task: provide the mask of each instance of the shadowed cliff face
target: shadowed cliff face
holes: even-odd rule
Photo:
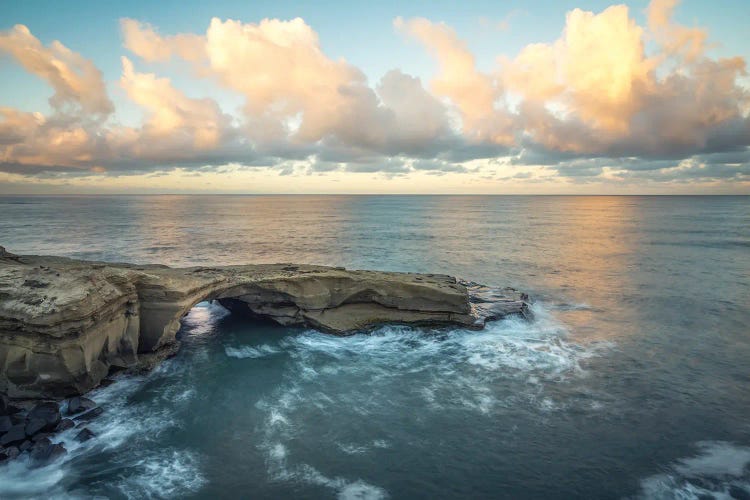
[[[0,247],[0,392],[13,397],[59,397],[87,392],[113,369],[152,365],[175,350],[180,320],[197,302],[216,299],[232,312],[270,319],[285,325],[305,325],[335,334],[345,334],[390,322],[418,325],[458,325],[480,329],[486,320],[527,312],[526,296],[512,289],[498,290],[462,283],[450,276],[349,270],[311,265],[250,265],[219,267],[172,268],[156,265],[142,266],[80,261],[58,257],[12,255]]]

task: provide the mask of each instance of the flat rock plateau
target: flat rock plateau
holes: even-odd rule
[[[180,320],[198,301],[215,300],[234,313],[273,320],[283,325],[303,325],[341,336],[387,323],[456,326],[480,329],[488,321],[510,315],[528,316],[528,296],[511,288],[490,288],[443,275],[349,270],[325,266],[284,264],[173,268],[162,265],[139,265],[84,261],[52,256],[17,256],[0,247],[0,394],[15,399],[58,399],[82,394],[97,386],[113,369],[147,368],[176,351]]]

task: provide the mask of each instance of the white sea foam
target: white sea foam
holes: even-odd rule
[[[386,491],[380,488],[361,481],[355,481],[357,482],[350,483],[341,488],[338,493],[338,500],[378,500],[387,498],[388,496]]]
[[[349,500],[378,500],[387,498],[389,494],[383,489],[359,479],[352,481],[339,477],[329,477],[322,473],[314,467],[305,463],[289,464],[289,454],[287,448],[282,444],[277,442],[273,443],[266,442],[259,447],[266,452],[270,476],[276,481],[292,481],[321,486],[336,490],[338,499]]]
[[[266,414],[261,430],[264,436],[259,447],[265,454],[269,476],[277,481],[293,481],[326,486],[336,490],[340,498],[383,498],[388,492],[360,480],[326,476],[310,464],[296,458],[290,450],[295,442],[310,440],[318,427],[309,425],[309,419],[326,419],[349,413],[342,421],[376,421],[383,412],[389,416],[401,413],[404,406],[420,400],[427,404],[413,418],[417,420],[449,410],[492,416],[494,412],[520,403],[530,405],[539,415],[559,411],[564,405],[546,393],[548,386],[587,375],[581,362],[609,348],[604,344],[577,344],[568,340],[568,330],[540,305],[534,305],[535,320],[509,319],[491,324],[481,331],[439,329],[430,332],[402,326],[386,326],[369,333],[342,338],[309,331],[283,338],[278,345],[289,357],[284,383],[255,405]],[[368,456],[390,446],[386,438],[352,442],[343,433],[338,440],[334,429],[331,441],[321,442],[327,453],[336,452],[355,459]],[[522,390],[503,391],[509,383]]]
[[[184,451],[174,450],[164,450],[158,453],[147,455],[131,465],[128,476],[115,485],[128,498],[136,499],[149,498],[179,498],[196,491],[206,482],[200,471],[196,455]]]
[[[74,439],[81,427],[67,430],[54,436],[54,442],[62,442],[68,453],[45,467],[37,467],[24,456],[0,467],[0,498],[91,498],[88,492],[70,491],[65,479],[75,474],[75,463],[85,455],[115,451],[119,466],[126,466],[131,471],[125,479],[107,484],[129,498],[167,498],[180,497],[197,489],[204,483],[196,457],[187,452],[176,450],[162,450],[157,454],[149,454],[147,445],[137,453],[124,449],[136,439],[155,442],[164,431],[179,425],[174,416],[174,406],[188,404],[195,393],[194,389],[168,385],[158,392],[158,397],[169,404],[151,405],[132,401],[131,397],[150,381],[177,374],[181,375],[186,366],[167,361],[146,376],[120,376],[111,385],[94,390],[88,395],[104,409],[103,415],[85,424],[96,436],[82,444]]]
[[[535,321],[510,319],[490,324],[484,331],[450,330],[423,331],[401,326],[386,326],[371,333],[342,338],[309,331],[284,338],[277,344],[223,346],[226,355],[237,359],[266,357],[283,353],[289,357],[282,385],[255,404],[266,416],[260,427],[262,437],[259,448],[265,454],[269,477],[278,481],[294,481],[329,487],[341,498],[385,498],[388,492],[359,478],[330,477],[289,453],[293,441],[314,431],[305,418],[313,410],[323,419],[345,411],[367,420],[385,409],[391,415],[409,401],[425,402],[425,419],[432,413],[453,410],[488,416],[503,408],[521,403],[530,404],[541,413],[554,412],[562,405],[546,393],[547,385],[586,375],[580,361],[600,353],[605,344],[580,345],[567,340],[568,331],[539,305],[534,306]],[[74,429],[60,435],[70,453],[45,469],[43,478],[20,460],[0,469],[0,496],[32,498],[53,492],[64,497],[62,483],[71,462],[85,452],[120,451],[134,440],[157,441],[162,433],[179,425],[173,407],[192,404],[196,391],[179,384],[163,384],[164,378],[183,377],[193,369],[190,364],[176,359],[163,364],[146,376],[123,377],[111,386],[94,391],[91,396],[106,410],[103,416],[88,425],[98,436],[84,444],[74,441]],[[129,497],[180,497],[197,490],[206,482],[201,473],[199,456],[172,448],[149,454],[147,445],[145,455],[126,452],[121,457],[134,475],[109,485]],[[328,444],[353,460],[391,446],[389,440],[379,437],[356,443],[338,436]],[[131,399],[137,391],[152,381],[162,382],[155,396],[164,403],[155,405]],[[507,386],[507,381],[521,382],[521,394],[505,395],[497,389]],[[189,315],[192,336],[200,322],[212,323],[213,319]],[[198,333],[209,334],[211,329],[200,327]]]
[[[275,354],[282,352],[280,349],[266,344],[258,346],[245,346],[235,347],[225,346],[225,352],[228,357],[240,359],[251,358],[260,358]]]
[[[668,471],[647,478],[641,481],[641,491],[637,498],[661,500],[675,499],[688,500],[706,498],[726,499],[750,497],[750,447],[742,446],[726,442],[708,441],[697,443],[697,455],[680,459],[668,467]]]

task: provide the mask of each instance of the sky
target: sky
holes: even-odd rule
[[[428,193],[535,194],[750,194],[750,78],[748,74],[750,1],[650,0],[617,4],[604,1],[528,1],[298,2],[280,1],[148,2],[56,1],[0,2],[0,194],[69,193]]]

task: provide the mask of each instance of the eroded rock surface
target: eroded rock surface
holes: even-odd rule
[[[153,364],[162,354],[174,352],[180,319],[199,301],[216,300],[233,312],[271,319],[285,325],[305,325],[336,334],[346,334],[390,322],[421,325],[459,325],[481,329],[485,321],[510,314],[527,314],[527,297],[514,289],[491,289],[474,284],[467,284],[445,275],[356,271],[321,266],[289,264],[178,268],[156,265],[139,265],[92,262],[49,256],[17,256],[0,248],[0,393],[15,398],[57,398],[83,393],[96,386],[111,369]]]

